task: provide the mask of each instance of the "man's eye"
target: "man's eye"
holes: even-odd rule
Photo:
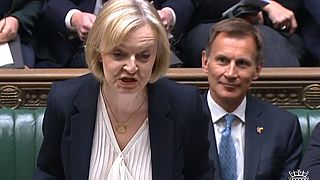
[[[237,61],[237,65],[241,67],[247,67],[251,65],[251,64],[248,60],[244,60],[242,59]]]
[[[224,57],[220,57],[216,58],[216,61],[221,64],[226,64],[228,61],[228,59]]]

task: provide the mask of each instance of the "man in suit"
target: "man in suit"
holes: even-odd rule
[[[35,30],[35,25],[40,15],[41,11],[42,0],[35,0],[31,1],[27,0],[5,0],[1,1],[0,10],[0,43],[5,43],[9,42],[9,46],[11,41],[14,41],[19,35],[21,42],[22,56],[25,64],[30,67],[34,66],[35,60],[33,50],[30,43],[30,40],[33,34],[34,28]]]
[[[37,67],[86,67],[83,51],[85,42],[89,31],[90,30],[98,12],[99,12],[103,4],[106,0],[52,0],[48,2],[43,15],[41,32],[38,33],[42,35],[39,35],[46,38],[39,38],[38,42],[40,42],[37,47]],[[183,31],[187,21],[191,16],[185,9],[193,8],[192,0],[154,0],[153,3],[156,9],[159,9],[158,13],[160,14],[164,24],[166,25],[168,30],[173,26],[175,26],[175,32],[178,34]]]
[[[209,126],[210,154],[210,159],[214,159],[216,169],[215,174],[216,178],[231,179],[259,180],[282,179],[287,179],[288,172],[296,168],[301,158],[302,144],[302,137],[299,122],[296,116],[273,105],[253,97],[247,93],[249,89],[252,81],[258,78],[262,68],[263,63],[261,50],[262,46],[262,38],[260,32],[253,26],[243,19],[237,18],[231,18],[220,22],[215,25],[212,31],[207,47],[202,53],[202,65],[204,72],[208,74],[208,79],[210,86],[209,91],[203,97],[204,103],[204,108],[211,117],[211,122]],[[234,118],[229,122],[225,116],[226,114]],[[226,178],[227,174],[231,174],[233,178]],[[229,142],[228,148],[223,147]]]
[[[300,166],[301,171],[309,171],[309,172],[308,176],[310,180],[317,179],[319,179],[320,175],[320,123],[318,123],[314,129],[307,149],[302,159]]]
[[[303,21],[301,21],[301,30],[300,32],[303,39],[306,50],[306,54],[310,56],[304,60],[304,62],[306,66],[320,66],[320,13],[320,1],[316,0],[304,0],[304,4],[305,10],[302,16]]]
[[[304,53],[303,41],[295,32],[298,26],[296,18],[298,14],[299,8],[302,5],[301,0],[276,0],[278,1],[271,0],[269,4],[263,7],[262,11],[261,11],[254,16],[251,11],[250,17],[239,15],[240,18],[245,18],[260,29],[264,38],[264,45],[263,49],[265,62],[264,65],[268,67],[296,67],[300,66],[300,61],[303,59]],[[194,0],[195,7],[194,18],[194,24],[183,38],[181,52],[185,67],[200,67],[202,63],[198,60],[201,58],[201,52],[203,49],[209,36],[210,28],[213,24],[222,20],[222,14],[241,0]]]

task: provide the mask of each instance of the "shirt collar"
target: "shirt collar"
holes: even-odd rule
[[[210,89],[207,94],[207,100],[211,116],[212,122],[215,123],[219,120],[226,114],[228,113],[228,112],[216,103],[213,99],[210,94]],[[231,113],[235,115],[244,123],[245,123],[245,115],[246,103],[247,101],[246,96],[245,96],[240,105],[232,112]]]

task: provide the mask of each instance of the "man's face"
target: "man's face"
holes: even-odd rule
[[[253,80],[257,79],[260,73],[262,67],[262,63],[257,65],[256,60],[256,55],[257,55],[255,43],[253,37],[240,37],[242,38],[228,36],[225,32],[218,34],[211,47],[208,54],[203,50],[202,57],[202,65],[204,72],[208,73],[208,78],[210,85],[211,96],[220,106],[225,107],[229,107],[231,103],[236,107],[241,103]]]

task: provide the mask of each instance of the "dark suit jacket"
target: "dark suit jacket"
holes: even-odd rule
[[[83,42],[77,37],[73,39],[69,38],[71,33],[76,34],[68,29],[65,24],[65,17],[69,10],[74,9],[78,9],[84,12],[93,13],[95,8],[96,0],[50,0],[45,7],[42,19],[41,20],[41,31],[38,33],[40,37],[38,37],[39,44],[37,50],[38,67],[45,67],[47,66],[52,67],[61,67],[65,66],[70,62],[68,62],[73,55],[77,55],[81,50]],[[193,5],[191,0],[154,0],[154,4],[157,10],[163,7],[171,7],[175,11],[177,18],[175,29],[175,33],[180,34],[184,32],[185,28],[188,23],[193,11]],[[80,59],[84,59],[84,57],[79,57]]]
[[[302,136],[299,122],[296,116],[268,103],[264,102],[249,95],[247,95],[247,102],[245,116],[245,140],[244,163],[244,180],[287,180],[288,172],[294,170],[300,161],[302,150]],[[213,125],[212,121],[209,125],[209,134],[210,148],[209,155],[210,159],[218,159],[218,154]],[[216,179],[221,179],[219,161],[214,161],[216,169],[215,175]],[[210,116],[210,112],[207,101],[207,93],[205,93],[203,97],[203,105],[209,116]],[[257,127],[263,127],[264,131],[261,134],[257,133]]]
[[[222,13],[237,3],[241,1],[239,0],[230,0],[226,1],[222,0],[193,0],[196,6],[196,10],[198,15],[200,15],[202,20],[206,21],[208,20],[214,22],[220,21]],[[302,0],[277,0],[280,4],[296,13],[300,10],[302,4]]]
[[[148,85],[149,125],[153,180],[180,180],[182,175],[188,180],[205,179],[213,179],[212,169],[210,171],[208,154],[209,144],[207,137],[208,122],[203,112],[200,98],[197,89],[184,86],[165,79],[161,79],[155,83]],[[91,150],[95,125],[97,106],[97,102],[100,85],[91,74],[82,77],[67,81],[53,84],[48,99],[48,103],[43,124],[44,140],[39,155],[37,163],[38,167],[34,179],[39,180],[48,178],[57,179],[65,179],[84,180],[88,178]]]
[[[310,55],[310,57],[305,58],[305,64],[308,66],[320,66],[320,10],[319,12],[320,6],[320,1],[316,0],[304,0],[304,5],[305,7],[304,12],[301,18],[302,20],[300,24],[300,33],[303,39],[305,47],[307,51],[308,55]]]
[[[310,13],[314,19],[317,25],[320,26],[320,10],[319,12],[320,6],[320,2],[317,0],[304,0],[304,3],[305,7]]]
[[[176,17],[176,22],[173,32],[175,36],[179,36],[186,32],[191,20],[192,20],[195,7],[192,1],[193,0],[162,0],[163,1],[161,6],[164,7],[170,7],[175,11]],[[158,0],[158,1],[162,1],[160,0]]]
[[[308,147],[303,157],[300,165],[300,169],[302,170],[309,171],[309,176],[308,176],[310,180],[317,179],[319,179],[320,175],[320,124],[319,122],[313,131],[311,139],[310,139]]]
[[[16,17],[19,21],[19,34],[21,39],[25,39],[29,38],[32,34],[32,32],[41,12],[41,10],[42,0],[31,0],[33,1],[27,0],[13,0],[9,1],[5,1],[10,7],[9,9],[5,9],[5,13],[0,15],[1,19],[3,18],[3,15],[8,16],[12,16]]]

